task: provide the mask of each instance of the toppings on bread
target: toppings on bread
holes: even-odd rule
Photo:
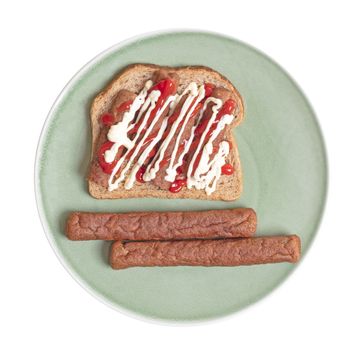
[[[218,199],[229,200],[239,198],[242,187],[242,180],[240,162],[231,129],[243,119],[243,106],[241,96],[229,81],[218,73],[206,67],[167,68],[150,65],[133,65],[124,70],[108,87],[95,98],[91,111],[93,142],[92,160],[89,177],[89,191],[95,198],[117,198],[142,197]]]

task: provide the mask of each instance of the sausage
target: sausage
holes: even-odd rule
[[[89,173],[88,178],[92,181],[103,187],[107,187],[109,175],[104,172],[101,167],[98,161],[97,155],[98,151],[103,144],[107,141],[107,134],[109,130],[109,126],[104,125],[101,130],[96,143],[96,152],[91,164]],[[110,111],[114,117],[114,122],[116,123],[122,120],[125,111],[118,113],[117,108],[123,103],[127,101],[132,100],[136,97],[136,94],[128,90],[120,90],[116,96],[113,103]]]
[[[220,99],[223,103],[230,98],[234,98],[233,97],[232,93],[228,90],[224,88],[220,87],[216,87],[213,91],[211,97]],[[187,174],[190,163],[196,151],[197,146],[191,149],[185,156],[186,162],[184,162],[183,170],[185,174]],[[221,141],[223,141],[224,137],[229,127],[230,126],[226,126],[219,134],[214,141],[213,144],[214,150],[218,147]],[[204,112],[202,119],[210,118],[212,114],[212,108],[214,104],[211,101]],[[199,135],[198,138],[193,140],[193,143],[199,142],[201,135]],[[210,155],[209,161],[211,161],[215,155],[215,151],[212,155]],[[202,146],[202,149],[205,145],[205,142]]]
[[[179,79],[180,79],[178,74],[174,72],[170,72],[166,70],[162,69],[158,69],[160,70],[156,70],[153,74],[152,79],[154,82],[158,82],[165,79],[169,78],[175,81],[177,86]]]
[[[179,80],[178,74],[169,72],[163,70],[159,70],[154,72],[152,79],[154,83],[154,85],[158,83],[160,81],[166,79],[172,79],[175,84],[175,90],[176,92]],[[149,136],[153,135],[157,135],[162,124],[169,111],[170,106],[168,106],[159,117],[151,131]],[[134,159],[132,164],[136,164],[137,161],[141,155],[144,150],[145,149],[141,149],[140,151]],[[149,158],[143,163],[143,167],[146,167],[150,160]],[[156,151],[157,146],[161,140],[153,146]],[[137,143],[139,143],[143,136],[139,138]],[[119,170],[119,174],[121,172],[122,168],[122,166]],[[130,169],[129,173],[132,170]]]
[[[110,110],[111,114],[114,116],[114,123],[118,123],[118,122],[122,121],[125,111],[118,112],[118,108],[125,102],[134,100],[136,98],[136,94],[128,90],[123,89],[118,92],[118,93],[114,101]]]
[[[78,212],[70,213],[67,222],[66,233],[68,238],[72,240],[161,240],[174,239],[236,237],[249,237],[255,234],[257,221],[255,210],[248,208],[238,208],[236,209],[201,211],[167,212],[140,212],[118,213],[100,213]]]
[[[136,94],[127,90],[120,90],[115,98],[113,103],[110,109],[111,114],[114,116],[114,123],[120,122],[123,118],[125,111],[117,112],[117,108],[123,103],[130,100],[135,100]],[[92,181],[100,185],[100,186],[107,187],[108,181],[110,175],[105,173],[102,169],[98,161],[97,157],[94,157],[90,170],[88,178]],[[153,77],[154,84],[164,79],[169,78],[174,80],[176,88],[179,80],[178,74],[174,73],[170,73],[164,70],[161,70],[154,72]],[[104,126],[101,130],[96,143],[96,154],[101,146],[107,141],[107,134],[109,130],[109,126]],[[168,107],[163,113],[155,124],[152,133],[157,133],[162,123],[162,122],[168,111]],[[137,160],[140,156],[141,152],[135,157],[133,164],[135,164]],[[120,173],[125,165],[122,165],[117,173]]]
[[[228,90],[224,88],[215,88],[212,95],[213,97],[221,99],[223,103],[224,102],[229,99],[234,99],[234,97],[232,93]],[[224,129],[221,131],[214,141],[213,144],[214,149],[217,149],[222,141],[223,141],[230,127],[229,125],[225,125]],[[209,161],[211,161],[215,156],[215,152],[213,152],[213,154],[209,156]]]
[[[169,165],[170,161],[169,159],[174,149],[176,142],[176,137],[174,137],[169,144],[164,155],[164,159],[163,164],[153,181],[153,183],[161,189],[168,190],[171,184],[165,178],[167,169]],[[188,121],[180,138],[179,143],[179,147],[182,143],[190,138],[193,126],[195,125],[197,120],[196,116],[192,116]],[[222,100],[223,102],[232,97],[232,93],[228,90],[224,88],[219,87],[214,89],[212,93],[212,97],[218,98]],[[226,131],[226,128],[223,129],[214,142],[214,146],[217,147],[222,140]],[[213,103],[209,103],[203,117],[206,118],[211,116]],[[187,170],[188,164],[192,158],[188,156],[190,155],[185,155],[183,163],[184,163],[183,168]],[[180,111],[187,97],[185,95],[176,108],[174,112]],[[178,149],[175,159],[175,163],[177,162],[178,158],[182,151]],[[181,175],[186,177],[186,171]],[[194,150],[188,153],[194,154],[195,150]],[[210,158],[211,160],[215,155],[214,153]]]
[[[170,163],[170,158],[173,151],[175,147],[177,136],[177,132],[170,142],[164,154],[162,165],[155,177],[152,181],[153,184],[164,190],[168,190],[170,186],[170,182],[165,179],[166,174],[166,170]],[[190,139],[191,132],[196,120],[195,115],[189,119],[184,129],[184,131],[179,141],[179,146],[186,140]],[[174,114],[178,112],[182,109],[184,103],[188,96],[184,96],[174,110]],[[175,158],[176,163],[181,152],[178,151]],[[172,125],[168,125],[168,131],[169,131]],[[181,128],[179,126],[178,130]]]
[[[211,96],[219,99],[223,101],[221,102],[224,102],[229,99],[231,98],[234,99],[232,92],[222,87],[215,87],[213,91]]]
[[[120,241],[114,242],[111,247],[109,260],[110,264],[113,269],[121,269],[138,266],[176,266],[180,265],[191,266],[233,266],[285,262],[294,263],[298,261],[300,257],[301,244],[298,236],[294,235],[287,236],[274,236],[232,239],[163,241],[141,242],[130,242],[124,243]]]

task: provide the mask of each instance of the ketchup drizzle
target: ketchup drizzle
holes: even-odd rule
[[[143,181],[143,176],[146,170],[146,167],[145,166],[141,166],[137,172],[136,175],[136,180],[141,183],[145,183],[144,179]]]
[[[159,82],[149,89],[148,94],[154,90],[159,90],[161,94],[154,109],[150,115],[149,119],[147,124],[149,125],[155,116],[157,112],[163,105],[167,98],[172,94],[176,92],[176,86],[173,80],[169,79],[164,79]],[[111,148],[114,143],[107,140],[99,149],[98,154],[98,160],[101,167],[106,174],[111,174],[117,162],[121,157],[124,151],[124,147],[122,145],[118,151],[115,160],[111,163],[107,163],[105,160],[105,152]],[[114,124],[115,120],[113,115],[109,113],[105,113],[101,118],[103,124],[109,127]],[[133,100],[127,100],[121,104],[116,109],[116,113],[122,113],[130,109]],[[129,133],[134,134],[137,130],[141,123],[140,120],[135,126]],[[154,137],[149,137],[144,143],[144,145],[150,143]],[[131,150],[126,158],[129,159],[135,150],[131,152]],[[154,152],[156,151],[152,150],[148,156],[154,157]]]
[[[171,184],[169,188],[169,191],[173,193],[177,193],[181,191],[181,190],[186,184],[187,180],[185,179],[178,179],[171,183]]]
[[[224,175],[232,175],[234,173],[234,169],[232,165],[230,164],[224,164],[221,169],[221,174]]]
[[[147,124],[143,132],[147,129],[153,120],[157,113],[162,107],[169,96],[176,93],[176,83],[171,79],[163,79],[148,90],[148,94],[155,90],[159,90],[161,94],[158,99],[155,107],[150,114]],[[121,146],[118,151],[114,161],[110,163],[105,162],[105,152],[113,146],[113,142],[107,141],[99,148],[98,155],[98,160],[101,167],[105,173],[111,174],[117,162],[121,157],[125,151],[125,147]],[[220,119],[226,114],[230,114],[234,111],[236,104],[234,100],[228,99],[223,105],[210,128],[205,138],[204,143],[208,141],[215,129]],[[178,193],[186,185],[187,181],[183,173],[185,167],[184,163],[177,169],[178,177],[169,187],[169,191],[173,193]],[[191,146],[188,154],[194,152],[198,146],[201,136],[205,131],[210,119],[209,117],[200,122],[195,131],[195,137]],[[190,118],[195,117],[201,110],[206,99],[211,96],[215,87],[213,83],[204,83],[205,93],[205,97],[195,108]],[[101,117],[102,123],[109,127],[115,123],[115,116],[110,113],[104,113]],[[116,113],[122,113],[130,109],[133,100],[129,100],[124,102],[116,109]],[[141,183],[145,183],[143,176],[146,170],[146,166],[142,165],[136,174],[136,180]],[[233,174],[234,170],[231,164],[226,164],[221,168],[222,175],[229,175]],[[144,151],[157,135],[152,134],[145,140],[140,152]],[[168,125],[172,125],[179,116],[181,110],[178,110],[170,116],[168,121]],[[138,131],[141,121],[140,121],[129,131],[129,135],[133,135]],[[156,145],[148,155],[147,159],[152,159],[156,154],[157,150]],[[160,168],[165,166],[170,160],[171,156],[163,159],[160,163]],[[197,169],[200,159],[200,153],[194,163],[193,171]],[[159,143],[161,143],[168,135],[170,129],[168,127]],[[184,149],[185,144],[183,142],[179,147],[177,155],[181,153]],[[135,150],[135,148],[127,155],[126,159],[129,159]],[[194,100],[188,109],[193,108]],[[184,120],[180,122],[179,127],[182,127]],[[213,152],[217,152],[217,147],[215,147]]]

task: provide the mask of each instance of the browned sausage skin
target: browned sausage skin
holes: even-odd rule
[[[156,241],[138,242],[124,242],[118,241],[112,244],[109,258],[111,267],[115,269],[121,269],[139,266],[212,266],[233,266],[274,263],[285,262],[294,263],[298,261],[300,257],[301,244],[298,236],[294,235],[287,236],[275,236],[234,239],[202,240]]]
[[[169,212],[141,212],[119,213],[98,213],[76,212],[71,213],[68,218],[66,232],[68,238],[72,240],[157,240],[176,239],[232,237],[249,237],[255,234],[257,221],[255,210],[248,208],[238,208],[234,209],[199,211]]]

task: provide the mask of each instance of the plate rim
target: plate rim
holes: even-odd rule
[[[329,181],[329,164],[326,144],[321,124],[312,105],[302,89],[287,71],[268,55],[257,48],[233,36],[215,31],[186,28],[176,28],[172,29],[158,30],[143,33],[132,36],[113,45],[105,49],[91,59],[78,70],[68,81],[57,96],[50,109],[42,126],[37,145],[34,166],[34,188],[37,211],[45,235],[52,249],[62,266],[77,283],[86,291],[97,300],[114,310],[134,319],[162,325],[181,325],[210,323],[237,316],[241,312],[253,307],[269,297],[278,288],[285,283],[302,262],[305,256],[311,248],[316,237],[319,233],[323,220],[327,204]],[[281,281],[270,289],[266,294],[254,299],[251,303],[244,306],[239,309],[215,316],[207,317],[202,317],[195,319],[175,319],[152,316],[133,311],[108,299],[95,289],[88,284],[68,263],[58,247],[52,234],[45,215],[43,202],[40,187],[40,179],[41,161],[43,153],[45,137],[53,115],[64,96],[87,72],[89,68],[106,56],[136,41],[163,35],[174,34],[183,34],[181,33],[194,34],[205,34],[233,41],[264,57],[282,71],[300,93],[314,118],[321,143],[324,157],[324,175],[325,179],[322,206],[314,232],[308,243],[307,249],[300,260],[286,275]]]

